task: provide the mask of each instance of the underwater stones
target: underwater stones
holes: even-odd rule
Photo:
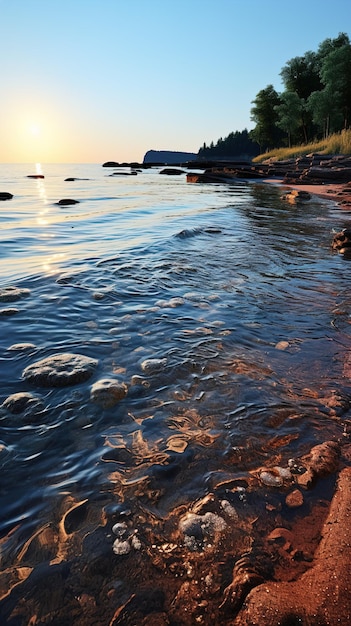
[[[301,491],[299,489],[295,489],[287,495],[285,499],[286,505],[290,508],[297,508],[303,505],[304,501],[303,495]]]
[[[29,413],[37,412],[43,409],[43,403],[39,398],[32,394],[28,392],[20,392],[9,395],[2,404],[1,407],[7,410],[13,414],[20,414],[26,412],[31,412]]]
[[[283,195],[282,198],[283,199],[293,204],[297,202],[303,201],[307,201],[311,199],[311,195],[306,191],[302,190],[294,190],[294,189],[289,192]]]
[[[116,555],[120,556],[128,554],[132,549],[139,550],[141,549],[141,543],[137,535],[137,531],[129,528],[125,522],[118,522],[112,527],[112,531],[117,537],[113,544],[113,551]]]
[[[331,245],[332,249],[337,251],[342,254],[346,251],[350,251],[351,245],[351,230],[346,228],[341,231],[337,233],[335,233]]]
[[[12,302],[17,301],[24,297],[28,296],[30,294],[30,290],[25,288],[20,288],[13,286],[8,286],[10,287],[0,288],[0,302]]]
[[[105,408],[111,407],[115,405],[127,395],[128,389],[126,383],[121,383],[115,379],[109,379],[101,379],[94,383],[90,392],[90,399]]]
[[[36,362],[26,368],[22,374],[23,378],[28,381],[46,387],[63,387],[83,382],[89,379],[93,373],[98,363],[97,360],[83,355],[67,353],[56,354]]]
[[[260,480],[265,486],[274,487],[282,487],[285,482],[290,482],[292,479],[292,475],[289,468],[284,468],[279,466],[275,466],[275,467],[267,469],[265,468],[260,471],[259,476]]]
[[[147,374],[153,374],[157,373],[161,371],[166,367],[167,363],[167,358],[164,358],[160,359],[157,358],[153,359],[147,359],[142,362],[141,365],[142,370]]]
[[[224,519],[215,513],[208,512],[203,515],[199,515],[192,513],[187,513],[184,518],[179,521],[179,530],[184,536],[184,544],[190,551],[197,551],[203,549],[206,543],[208,543],[213,540],[218,533],[220,533],[226,529],[227,525]]]
[[[302,457],[301,461],[311,473],[313,478],[320,478],[334,473],[339,468],[340,448],[339,443],[334,441],[327,441],[313,447],[308,455]]]

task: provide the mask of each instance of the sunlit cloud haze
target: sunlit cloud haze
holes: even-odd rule
[[[289,9],[278,0],[120,0],[0,0],[1,37],[0,46],[2,95],[0,101],[0,162],[64,162],[141,161],[147,149],[197,152],[204,142],[208,144],[236,130],[251,129],[250,108],[257,93],[269,84],[281,91],[280,71],[289,59],[316,48],[325,39],[346,31],[351,23],[351,3],[347,0],[295,0]]]

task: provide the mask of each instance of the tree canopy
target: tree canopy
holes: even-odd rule
[[[306,143],[310,141],[325,138],[330,134],[349,128],[351,124],[351,46],[349,36],[345,33],[341,33],[334,39],[329,38],[320,43],[317,51],[308,51],[303,55],[288,60],[280,73],[284,88],[284,92],[278,93],[271,84],[259,91],[252,102],[251,119],[256,125],[251,131],[233,132],[224,139],[220,138],[215,145],[213,140],[209,146],[203,145],[198,154],[200,158],[231,157],[240,155],[255,156],[259,153],[274,148]]]

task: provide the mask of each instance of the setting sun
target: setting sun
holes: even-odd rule
[[[33,136],[37,136],[40,134],[41,130],[40,126],[38,124],[34,123],[30,125],[28,131],[29,129],[29,133]]]

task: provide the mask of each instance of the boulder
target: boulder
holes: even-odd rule
[[[26,380],[44,387],[63,387],[83,382],[89,379],[92,375],[97,365],[98,361],[83,355],[67,353],[56,354],[36,362],[24,369],[22,376]]]

